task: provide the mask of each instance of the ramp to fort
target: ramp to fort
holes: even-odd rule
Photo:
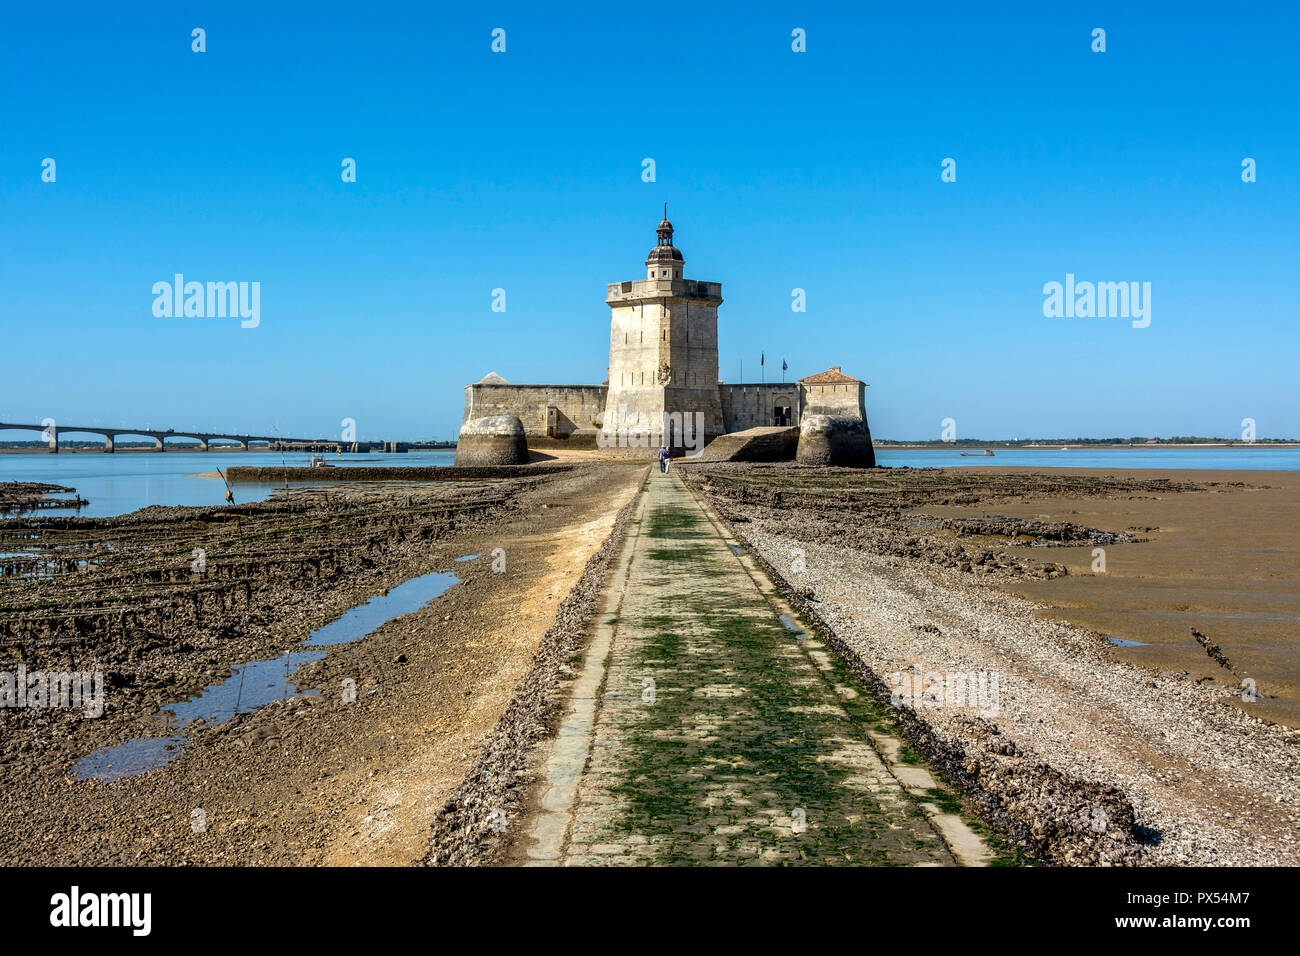
[[[704,462],[737,461],[771,461],[794,460],[799,438],[799,428],[795,426],[767,426],[752,428],[719,436],[707,445],[700,454],[688,460]]]

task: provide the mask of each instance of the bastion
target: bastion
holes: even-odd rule
[[[459,434],[454,462],[455,466],[491,466],[525,464],[529,460],[524,426],[516,415],[498,415],[471,419],[463,424]]]
[[[819,414],[805,416],[801,424],[796,459],[800,464],[853,467],[874,467],[875,462],[873,445],[865,419],[853,417],[835,417]]]

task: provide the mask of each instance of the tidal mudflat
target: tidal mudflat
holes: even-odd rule
[[[642,467],[603,466],[560,474],[462,482],[343,484],[291,490],[265,502],[229,507],[153,507],[115,518],[25,518],[0,521],[0,535],[36,560],[27,574],[6,577],[0,585],[0,670],[80,668],[105,672],[105,714],[94,720],[62,708],[0,709],[0,755],[5,781],[0,806],[0,860],[6,864],[201,863],[408,863],[426,853],[431,821],[499,719],[558,606],[610,529],[617,499],[633,495]],[[222,720],[188,725],[186,745],[166,765],[110,781],[83,778],[72,771],[78,759],[128,740],[169,735],[157,713],[229,678],[245,662],[280,657],[349,610],[415,577],[452,570],[460,581],[423,606],[288,672],[287,677],[303,693]]]
[[[1119,473],[1135,482],[1166,479],[1192,482],[1197,488],[1099,496],[1062,494],[1036,497],[1030,489],[1020,500],[997,504],[996,510],[1013,518],[1096,526],[1119,534],[1130,529],[1142,544],[1105,548],[1104,557],[1086,542],[1053,548],[1052,556],[1070,570],[1068,575],[1049,581],[1008,582],[1008,589],[1043,605],[1042,615],[1073,622],[1139,645],[1121,655],[1126,661],[1186,672],[1191,679],[1241,691],[1245,680],[1259,693],[1230,697],[1228,701],[1255,716],[1300,729],[1300,473],[1292,471],[1242,472],[1229,471],[1163,472],[1143,470]],[[980,506],[937,509],[940,514],[973,515],[989,510]],[[1073,469],[1068,474],[1099,479],[1118,474],[1112,471]],[[1211,654],[1207,645],[1219,646],[1221,654]]]

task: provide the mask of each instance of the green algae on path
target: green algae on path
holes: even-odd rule
[[[610,642],[587,670],[605,668],[588,756],[573,791],[567,842],[559,859],[566,864],[812,864],[951,865],[957,861],[919,800],[899,781],[872,745],[872,736],[888,729],[883,710],[822,643],[787,628],[703,511],[675,475],[652,480],[644,508],[643,533],[632,542],[629,568]]]

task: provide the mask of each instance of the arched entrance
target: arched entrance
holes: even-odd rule
[[[793,399],[791,395],[777,394],[772,399],[772,407],[770,419],[772,426],[788,426],[794,424],[793,407]]]

